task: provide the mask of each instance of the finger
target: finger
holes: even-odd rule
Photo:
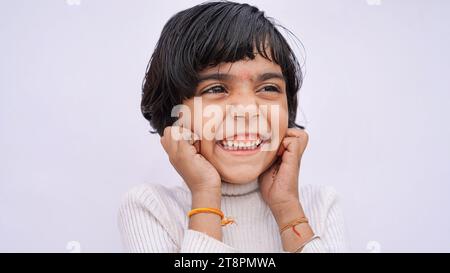
[[[284,139],[293,137],[301,139],[305,142],[309,141],[308,140],[308,134],[302,129],[292,128],[288,128],[287,132],[286,130],[286,135],[278,149],[277,154],[279,156],[281,156],[283,154],[287,147],[290,142],[291,141],[284,141]]]
[[[305,130],[301,129],[293,128],[289,128],[286,133],[286,137],[284,138],[295,138],[300,145],[299,147],[300,149],[299,151],[302,153],[305,149],[307,145],[309,140],[309,136],[307,132]],[[297,147],[297,145],[294,146]]]
[[[292,128],[288,128],[286,132],[286,136],[291,137],[295,137],[304,139],[308,139],[309,138],[308,134],[304,129]]]
[[[285,149],[284,145],[281,143],[279,146],[277,153],[277,156],[280,156],[284,153]]]
[[[282,156],[284,160],[285,159],[294,158],[299,158],[302,154],[304,149],[303,146],[304,146],[302,141],[298,138],[294,137],[285,137],[282,142],[282,146],[284,146],[285,150]]]
[[[171,126],[167,126],[164,130],[163,133],[162,138],[161,136],[160,142],[167,153],[170,154],[172,153],[175,146],[176,145],[171,145],[172,137],[172,130]]]
[[[186,141],[191,145],[193,145],[195,142],[200,140],[200,138],[197,134],[193,132],[189,129],[188,128],[180,127],[180,133],[182,137],[180,138],[185,141]]]
[[[199,153],[200,155],[201,151],[201,141],[199,140],[197,141],[195,141],[194,144],[193,144],[196,149],[197,153]]]
[[[189,139],[189,140],[191,144],[195,144],[195,143],[200,141],[200,137],[195,133],[191,131],[190,130]]]
[[[199,142],[200,137],[194,133],[190,130],[186,128],[182,128],[180,127],[182,131],[182,133],[181,133],[183,137],[177,142],[178,148],[181,153],[185,152],[190,154],[194,154],[198,153],[198,148],[199,148],[198,144],[194,145],[197,142]]]
[[[182,130],[180,126],[168,126],[164,129],[163,136],[166,139],[167,143],[175,142],[179,140],[183,137],[182,134]]]

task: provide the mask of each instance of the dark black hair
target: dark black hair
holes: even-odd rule
[[[181,104],[183,100],[193,97],[198,83],[198,73],[206,67],[217,65],[223,62],[234,62],[248,58],[253,60],[257,53],[280,66],[285,79],[289,116],[289,127],[297,127],[304,128],[295,123],[297,108],[297,93],[301,86],[303,80],[303,76],[300,65],[294,53],[286,40],[279,31],[271,18],[265,16],[264,12],[251,5],[225,1],[203,3],[177,13],[165,24],[155,49],[147,66],[145,78],[142,85],[141,111],[150,124],[158,134],[162,135],[164,128],[173,124],[178,117],[170,117],[173,106]]]

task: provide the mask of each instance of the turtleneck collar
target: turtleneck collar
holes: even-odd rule
[[[256,178],[256,180],[249,182],[240,184],[236,184],[222,181],[221,187],[222,189],[222,195],[225,196],[235,196],[244,195],[249,193],[254,192],[259,188],[258,180]]]

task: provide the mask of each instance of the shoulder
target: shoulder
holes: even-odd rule
[[[339,196],[335,188],[331,186],[321,185],[314,185],[308,184],[300,187],[300,195],[302,199],[306,202],[310,204],[323,205],[330,205],[337,200]]]
[[[158,209],[166,207],[175,207],[181,205],[185,205],[184,203],[188,201],[189,193],[185,187],[181,186],[168,186],[156,183],[144,183],[133,187],[126,192],[123,196],[121,202],[122,205],[125,205],[130,202],[141,206],[148,209]]]
[[[334,187],[330,186],[320,185],[304,185],[300,190],[300,194],[301,202],[306,214],[311,221],[311,225],[313,226],[314,230],[321,234],[326,228],[330,223],[330,221],[339,221],[343,220],[340,211],[340,198],[337,192]]]
[[[173,242],[181,242],[183,231],[187,225],[187,214],[186,209],[189,208],[190,196],[188,189],[181,186],[167,186],[159,184],[145,183],[133,187],[124,194],[121,201],[117,217],[119,230],[122,235],[123,242],[127,249],[135,249],[149,251],[155,247],[160,247],[155,242],[155,237],[159,240],[169,240]]]
[[[184,224],[186,211],[190,206],[190,193],[187,187],[179,186],[170,186],[154,183],[145,183],[133,187],[124,194],[122,198],[119,210],[119,218],[135,218],[135,215],[139,214],[143,217],[153,217],[163,224],[175,221],[182,225]]]

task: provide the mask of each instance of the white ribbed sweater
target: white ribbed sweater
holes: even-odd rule
[[[180,186],[168,187],[158,184],[144,184],[131,189],[125,196],[119,210],[118,222],[123,244],[127,252],[220,252],[224,253],[241,252],[284,252],[278,226],[269,208],[263,200],[259,190],[259,185],[256,180],[245,184],[222,183],[222,190],[221,209],[225,215],[234,219],[237,224],[231,224],[223,227],[223,241],[218,240],[203,233],[188,228],[189,221],[187,214],[191,208],[191,192],[184,183]],[[330,187],[305,185],[300,187],[300,198],[303,208],[313,230],[319,237],[313,240],[303,248],[302,253],[313,252],[347,252],[344,223],[336,192]]]

